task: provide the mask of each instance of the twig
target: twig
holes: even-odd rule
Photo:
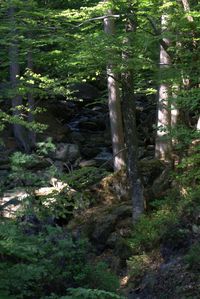
[[[128,149],[126,148],[128,147],[126,147],[122,149],[112,156],[112,158],[111,158],[102,164],[99,168],[101,168],[108,164],[109,163],[118,155],[122,152]]]

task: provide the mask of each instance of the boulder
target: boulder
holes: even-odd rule
[[[0,214],[2,217],[11,218],[15,218],[17,214],[23,206],[23,203],[30,195],[27,191],[22,188],[15,188],[13,189],[8,191],[3,194],[0,198]]]
[[[46,130],[44,130],[44,132],[37,135],[38,139],[38,141],[42,141],[42,142],[49,137],[52,137],[54,143],[55,142],[65,142],[67,138],[68,134],[70,134],[71,131],[69,127],[68,126],[63,124],[62,121],[63,120],[62,116],[60,117],[56,117],[51,110],[45,107],[46,110],[43,112],[36,115],[36,121],[47,126]],[[66,116],[65,121],[67,121],[67,117]]]
[[[89,159],[91,160],[81,160],[79,164],[79,165],[81,168],[86,167],[98,166],[97,165],[97,164],[95,160],[93,159]]]
[[[74,83],[69,86],[69,90],[70,89],[72,93],[72,97],[76,97],[75,98],[84,100],[88,101],[96,99],[100,96],[100,93],[98,89],[92,85],[88,83]]]
[[[64,162],[68,162],[66,161],[72,162],[76,160],[76,159],[80,157],[80,155],[79,148],[77,144],[59,143],[58,145],[57,143],[55,154],[54,152],[53,158],[56,158],[54,159],[62,161]]]
[[[83,219],[84,223],[82,229],[84,233],[91,241],[95,246],[98,251],[101,252],[107,247],[114,245],[115,241],[122,237],[120,237],[120,232],[117,233],[117,237],[114,233],[116,230],[116,226],[119,221],[126,218],[131,216],[132,210],[131,206],[126,204],[121,204],[113,207],[109,207],[99,208],[99,214],[96,209],[94,215],[93,212],[88,217],[83,215]]]

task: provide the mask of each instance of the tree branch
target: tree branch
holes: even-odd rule
[[[92,21],[98,20],[102,20],[106,18],[119,18],[120,16],[121,15],[116,15],[110,14],[112,15],[107,15],[93,18],[85,20],[85,21],[74,27],[81,27],[83,25]]]

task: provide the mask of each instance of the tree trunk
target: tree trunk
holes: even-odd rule
[[[190,6],[188,0],[181,0],[182,2],[183,7],[185,12],[190,12]],[[187,18],[189,22],[193,22],[194,21],[192,16],[188,15]]]
[[[167,69],[171,64],[171,60],[169,54],[165,48],[160,44],[160,80],[161,82],[158,91],[157,117],[157,132],[155,148],[155,156],[159,159],[168,162],[171,160],[171,141],[169,137],[169,131],[171,124],[171,109],[169,101],[170,92],[170,88],[168,84],[166,79],[163,78]],[[163,15],[161,19],[161,23],[162,31],[166,30],[168,25],[168,16]],[[166,37],[164,40],[166,46],[169,46],[170,42]]]
[[[19,81],[18,78],[20,74],[19,58],[18,50],[19,52],[18,45],[18,44],[16,36],[17,33],[16,30],[15,9],[16,8],[11,5],[8,11],[9,18],[11,27],[11,40],[9,48],[10,70],[10,79],[11,85],[13,92],[12,99],[12,103],[13,115],[16,119],[18,121],[20,117],[20,112],[18,108],[20,106],[22,106],[22,97],[19,95],[18,88]],[[27,133],[25,129],[22,125],[15,123],[17,124],[13,124],[14,136],[18,145],[20,149],[25,150],[25,152],[29,152],[30,151],[30,147],[27,136]]]
[[[31,87],[28,88],[30,88],[28,94],[27,93],[28,102],[28,106],[29,110],[28,115],[28,120],[29,122],[33,122],[34,120],[34,116],[32,112],[32,111],[35,107],[35,102],[33,94],[31,90]],[[29,136],[30,144],[31,148],[34,148],[36,144],[36,134],[33,130],[29,130],[28,134]],[[31,50],[29,50],[27,56],[27,66],[30,71],[33,71],[33,65],[32,54]]]
[[[122,75],[123,101],[123,116],[125,131],[125,138],[127,149],[127,171],[129,182],[131,195],[132,205],[132,215],[133,223],[137,222],[140,217],[144,211],[144,204],[143,187],[140,179],[138,161],[138,143],[136,121],[136,108],[135,97],[133,89],[133,72],[129,64],[132,57],[132,54],[130,48],[131,44],[130,40],[128,36],[124,39],[124,46],[128,49],[123,52],[123,62],[124,60],[125,71]],[[129,20],[127,21],[126,32],[128,33],[135,31],[135,26]]]
[[[200,131],[200,116],[199,116],[197,124],[197,131]]]
[[[108,61],[107,70],[108,97],[109,107],[109,111],[111,130],[112,144],[114,160],[114,170],[117,171],[121,169],[125,164],[124,142],[124,138],[122,118],[121,105],[121,101],[119,85],[114,63],[110,57],[110,61]],[[110,17],[106,17],[104,20],[104,30],[106,34],[111,36],[115,34],[115,30],[114,19]],[[112,15],[112,11],[109,10],[107,14]],[[115,53],[111,53],[113,57]]]

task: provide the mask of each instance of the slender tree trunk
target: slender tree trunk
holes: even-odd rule
[[[115,71],[115,65],[111,57],[109,62],[108,60],[107,71],[108,97],[109,97],[109,112],[111,129],[112,143],[113,152],[114,160],[114,170],[117,171],[121,169],[125,164],[125,154],[123,150],[124,148],[124,138],[122,118],[121,105],[120,89],[119,88],[118,77]],[[111,36],[115,34],[115,30],[114,19],[110,17],[106,17],[104,20],[104,30],[106,34]],[[112,15],[112,11],[110,9],[107,14]],[[112,57],[115,54],[111,51]]]
[[[132,58],[132,54],[130,49],[131,43],[128,34],[124,41],[124,45],[126,49],[123,53],[123,58],[124,64],[126,71],[122,74],[123,100],[123,115],[125,131],[125,138],[127,149],[127,171],[129,182],[131,195],[132,205],[132,215],[133,223],[137,222],[140,217],[144,211],[144,204],[143,187],[140,179],[138,161],[138,143],[136,121],[136,105],[134,92],[133,87],[133,74],[132,67],[129,66],[130,60]],[[134,32],[135,28],[134,24],[128,20],[127,22],[126,31],[127,33]]]
[[[16,35],[16,28],[15,11],[15,7],[11,5],[8,11],[9,18],[11,27],[11,40],[9,48],[10,70],[10,80],[13,93],[12,98],[12,102],[13,116],[17,118],[15,119],[18,121],[20,117],[20,112],[18,108],[18,107],[22,105],[22,98],[19,94],[18,89],[18,78],[20,74],[19,57],[19,49],[17,40]],[[18,124],[14,124],[13,127],[14,132],[14,136],[19,147],[19,148],[24,150],[28,153],[30,151],[30,147],[28,142],[27,141],[26,131],[24,127],[22,125]]]
[[[30,89],[27,95],[28,101],[28,106],[29,110],[28,115],[28,120],[29,122],[33,122],[34,120],[34,116],[32,112],[32,111],[35,107],[35,102],[33,94],[30,86]],[[29,136],[30,144],[31,148],[34,148],[36,144],[36,133],[33,131],[29,130],[28,134]],[[30,71],[33,71],[33,66],[32,53],[30,49],[27,54],[27,66]]]
[[[155,156],[159,159],[168,162],[171,160],[171,141],[169,137],[169,131],[171,124],[171,109],[169,101],[170,91],[170,86],[163,77],[167,69],[171,64],[171,59],[166,49],[160,44],[160,80],[161,82],[158,91],[157,117],[157,132],[155,148]],[[161,21],[162,31],[166,30],[168,25],[168,16],[163,15]],[[164,41],[167,47],[170,43],[169,39],[165,38]]]
[[[32,72],[33,70],[33,59],[31,42],[32,38],[32,29],[29,23],[29,26],[27,36],[28,46],[27,44],[28,49],[27,54],[27,66],[28,70]],[[27,95],[28,107],[29,108],[28,115],[28,122],[32,122],[35,120],[34,116],[32,112],[34,110],[35,106],[35,101],[34,96],[32,91],[32,87],[33,86],[29,85],[29,90]],[[35,147],[36,143],[36,135],[35,131],[32,130],[28,130],[28,137],[30,144],[31,149]],[[31,5],[30,1],[28,0],[24,0],[24,3],[27,7],[27,19],[30,19]]]
[[[188,0],[181,0],[182,2],[183,7],[185,12],[190,12],[190,5]],[[187,18],[189,22],[193,22],[194,21],[192,16],[188,15]]]
[[[197,124],[197,131],[200,131],[200,116],[199,116]]]

